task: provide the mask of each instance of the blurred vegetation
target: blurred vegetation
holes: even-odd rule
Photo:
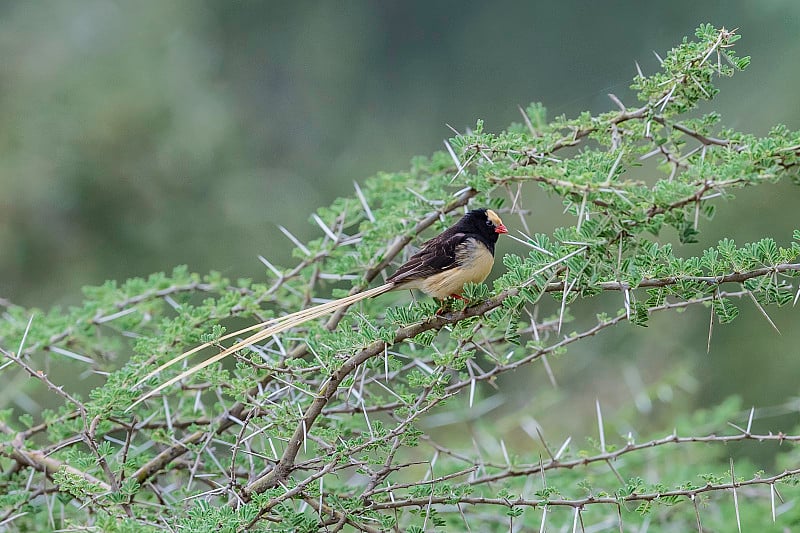
[[[409,172],[382,172],[361,184],[375,220],[353,194],[325,203],[328,187],[349,189],[352,139],[378,144],[419,128],[408,113],[375,130],[365,124],[388,109],[345,89],[359,110],[348,116],[330,90],[358,71],[367,85],[393,79],[329,62],[339,54],[380,71],[376,56],[394,58],[392,45],[356,47],[363,35],[387,38],[371,22],[380,18],[434,59],[442,50],[438,28],[454,22],[463,41],[479,40],[483,54],[444,48],[476,69],[455,81],[446,69],[423,78],[448,80],[471,95],[470,74],[482,79],[496,104],[504,96],[491,71],[520,44],[473,37],[488,11],[428,12],[425,24],[392,5],[345,14],[328,7],[273,14],[268,7],[193,9],[149,4],[122,17],[118,6],[94,5],[84,13],[64,8],[65,32],[50,32],[38,43],[50,66],[20,61],[27,97],[10,100],[6,114],[26,117],[25,127],[7,130],[8,164],[18,194],[5,210],[35,233],[8,232],[21,278],[60,287],[62,297],[14,284],[7,294],[22,304],[49,294],[46,304],[71,301],[70,286],[93,272],[50,261],[60,246],[65,258],[101,249],[93,268],[146,268],[156,253],[177,254],[246,276],[247,255],[263,254],[276,264],[247,280],[185,270],[87,288],[82,305],[45,312],[4,301],[2,394],[0,428],[3,437],[4,521],[63,527],[41,504],[56,489],[63,509],[104,529],[174,526],[243,529],[279,519],[287,530],[317,530],[321,517],[354,529],[475,525],[483,530],[529,530],[543,523],[617,531],[617,505],[627,527],[679,532],[695,527],[695,513],[709,531],[749,528],[796,527],[797,362],[793,279],[800,242],[791,204],[796,195],[798,136],[785,111],[769,116],[772,97],[764,76],[725,113],[726,76],[750,63],[727,47],[739,36],[707,26],[679,50],[643,61],[633,87],[644,107],[621,110],[601,93],[602,111],[548,119],[542,106],[529,105],[508,129],[495,134],[481,122],[449,138],[449,149],[413,161]],[[319,277],[364,273],[363,284],[376,277],[389,239],[444,227],[432,213],[451,214],[468,202],[502,208],[508,226],[533,229],[516,245],[503,242],[493,291],[484,285],[467,289],[476,306],[434,318],[432,302],[387,308],[387,300],[366,303],[331,332],[315,323],[300,337],[241,354],[237,366],[204,371],[181,391],[137,409],[139,423],[130,424],[125,408],[140,393],[131,385],[151,367],[187,346],[220,336],[225,326],[298,309],[314,294],[340,294],[351,285]],[[269,62],[270,41],[297,43],[303,58],[282,65]],[[35,4],[7,7],[15,31],[46,15]],[[70,33],[96,61],[82,63],[62,45]],[[357,247],[321,236],[319,224],[356,236]],[[311,250],[291,249],[274,224],[290,227]],[[324,206],[310,225],[295,221],[306,201]],[[329,29],[352,48],[309,45]],[[428,70],[404,59],[400,85]],[[151,77],[134,67],[138,55],[153,56]],[[81,85],[90,73],[106,81],[99,93]],[[340,380],[343,353],[361,362]],[[265,51],[260,60],[241,62],[249,49]],[[88,37],[106,33],[112,44],[104,48]],[[259,12],[283,31],[265,32]],[[297,33],[273,21],[295,17]],[[636,37],[634,26],[604,41]],[[382,92],[396,102],[405,98],[387,84]],[[24,202],[47,207],[32,219]],[[307,419],[323,396],[328,410]],[[631,91],[605,88],[631,104]],[[424,109],[429,121],[447,103]],[[381,152],[360,147],[366,163]],[[300,107],[274,105],[280,94]],[[528,21],[520,12],[504,31]],[[393,482],[399,504],[381,487]],[[591,79],[589,65],[579,64],[576,71]],[[726,482],[738,480],[732,503]],[[575,6],[574,16],[600,16]]]

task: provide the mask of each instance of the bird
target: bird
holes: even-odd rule
[[[128,410],[175,383],[243,348],[314,319],[324,316],[368,298],[375,297],[390,291],[416,289],[438,300],[445,300],[449,297],[465,300],[461,293],[466,284],[483,282],[493,268],[495,245],[500,235],[509,232],[496,212],[490,209],[481,208],[469,211],[453,225],[428,241],[390,276],[383,285],[258,324],[230,333],[214,341],[202,344],[170,360],[148,374],[134,385],[134,390],[165,369],[193,354],[220,341],[257,329],[264,328],[219,353],[173,377],[142,396],[129,406]]]

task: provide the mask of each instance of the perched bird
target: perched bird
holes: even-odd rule
[[[467,283],[478,283],[484,281],[493,267],[495,246],[500,234],[507,233],[507,229],[498,215],[490,209],[478,209],[467,212],[460,220],[437,236],[424,243],[420,251],[415,254],[380,286],[230,333],[215,341],[200,345],[174,358],[150,373],[137,383],[136,388],[164,369],[217,342],[260,328],[265,328],[160,385],[140,398],[130,406],[128,410],[167,387],[239,350],[269,337],[358,302],[393,290],[406,289],[417,289],[435,298],[442,300],[451,297],[464,299],[460,294]]]

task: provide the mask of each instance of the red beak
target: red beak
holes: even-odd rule
[[[495,233],[501,234],[508,233],[508,231],[505,225],[501,224],[495,228]]]

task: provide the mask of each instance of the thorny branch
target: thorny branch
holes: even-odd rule
[[[617,505],[621,503],[628,503],[645,502],[678,498],[685,498],[690,500],[697,496],[705,493],[731,490],[735,488],[760,485],[766,485],[771,486],[780,481],[800,475],[800,468],[783,471],[770,477],[758,477],[733,483],[708,483],[702,487],[636,494],[637,493],[615,497],[600,497],[590,496],[578,499],[526,499],[522,498],[512,499],[462,496],[458,498],[458,503],[475,505],[482,504],[497,505],[511,508],[521,506],[528,507],[563,506],[582,509],[590,505]],[[437,504],[449,504],[452,498],[435,496],[431,498],[410,498],[372,504],[371,509],[387,509],[404,508]]]

